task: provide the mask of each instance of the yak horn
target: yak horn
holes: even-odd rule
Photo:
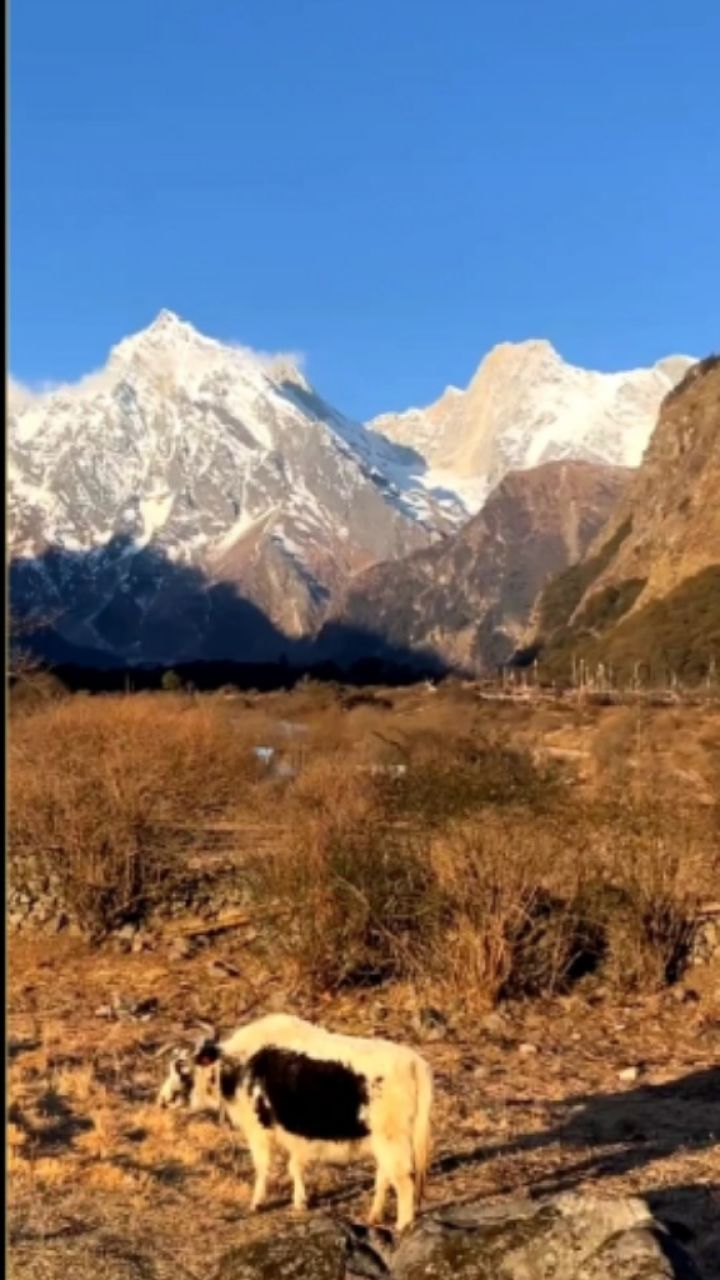
[[[213,1024],[204,1021],[198,1020],[196,1024],[199,1029],[203,1032],[206,1037],[214,1041],[219,1038],[219,1033],[217,1027]]]

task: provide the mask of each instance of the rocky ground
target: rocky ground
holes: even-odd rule
[[[619,1003],[596,986],[568,997],[510,1005],[483,1014],[458,1007],[430,1010],[414,990],[401,986],[314,1001],[288,984],[254,948],[252,928],[239,926],[193,938],[188,922],[174,923],[146,949],[94,948],[74,937],[16,937],[11,948],[9,995],[10,1272],[18,1280],[52,1280],[69,1275],[95,1280],[213,1278],[231,1249],[291,1232],[287,1186],[280,1180],[269,1211],[251,1218],[248,1213],[249,1164],[232,1135],[209,1119],[158,1111],[153,1098],[163,1072],[162,1046],[192,1032],[194,1020],[205,1016],[227,1030],[244,1017],[281,1008],[315,1018],[336,1029],[404,1038],[421,1045],[435,1071],[437,1092],[435,1156],[428,1191],[426,1212],[473,1201],[490,1205],[570,1191],[639,1196],[692,1254],[704,1280],[720,1275],[720,973],[717,962],[697,966],[681,984],[659,995]],[[312,1221],[361,1222],[369,1197],[372,1171],[363,1168],[315,1172]]]

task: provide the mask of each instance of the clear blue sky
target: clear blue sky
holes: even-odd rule
[[[429,401],[449,382],[465,384],[485,350],[500,340],[547,336],[569,360],[600,368],[623,368],[678,351],[702,355],[720,345],[720,3],[716,0],[208,0],[13,0],[10,15],[10,364],[22,381],[73,378],[104,363],[109,346],[168,306],[206,332],[268,350],[301,349],[311,378],[325,395],[356,416]]]

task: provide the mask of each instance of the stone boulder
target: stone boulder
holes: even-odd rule
[[[278,1222],[275,1232],[231,1249],[222,1256],[215,1280],[343,1280],[347,1273],[346,1263],[350,1244],[347,1232],[338,1224],[329,1219],[317,1218],[306,1223]]]
[[[653,1217],[643,1201],[632,1198],[611,1198],[571,1192],[535,1201],[517,1197],[495,1204],[479,1203],[440,1210],[424,1215],[404,1237],[395,1242],[390,1231],[370,1230],[321,1217],[302,1223],[277,1222],[273,1232],[228,1251],[222,1258],[214,1280],[383,1280],[543,1280],[704,1280],[685,1251]]]
[[[432,1276],[434,1280],[699,1280],[691,1261],[651,1215],[646,1205],[639,1199],[612,1199],[568,1192],[551,1199],[533,1201],[517,1198],[498,1204],[478,1204],[442,1211],[425,1218],[400,1244],[394,1256],[391,1275],[398,1280],[417,1280]]]

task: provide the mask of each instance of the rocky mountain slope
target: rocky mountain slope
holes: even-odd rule
[[[351,574],[376,561],[401,556],[429,542],[464,516],[463,507],[449,495],[432,496],[422,482],[423,463],[410,449],[390,443],[344,417],[320,398],[290,360],[269,360],[206,338],[166,311],[149,328],[114,347],[105,369],[76,385],[34,398],[14,388],[9,426],[9,510],[14,599],[56,619],[63,637],[75,646],[130,658],[174,659],[183,656],[235,656],[269,648],[271,623],[281,640],[311,631],[329,602]]]
[[[652,432],[661,401],[693,363],[689,356],[668,357],[650,368],[608,374],[585,370],[565,363],[548,341],[532,341],[499,344],[485,357],[466,390],[450,387],[428,408],[380,416],[368,424],[386,437],[419,450],[428,465],[427,481],[461,494],[470,510],[477,511],[492,488],[509,470],[524,470],[547,461],[572,458],[613,465],[638,466]]]
[[[400,561],[375,566],[354,578],[335,619],[324,631],[328,645],[336,637],[341,648],[352,636],[354,644],[373,646],[380,655],[385,644],[427,658],[434,656],[451,668],[477,672],[492,668],[510,658],[527,625],[535,601],[548,576],[577,559],[609,517],[629,478],[629,470],[576,461],[547,463],[527,471],[510,473],[498,484],[481,511],[456,534],[436,546],[414,553]]]
[[[613,662],[626,672],[637,664],[698,676],[720,660],[720,357],[711,357],[694,365],[664,402],[655,431],[643,461],[609,521],[578,564],[549,584],[539,603],[537,621],[539,636],[545,644],[545,659],[555,671],[566,671],[573,654],[590,662]]]

